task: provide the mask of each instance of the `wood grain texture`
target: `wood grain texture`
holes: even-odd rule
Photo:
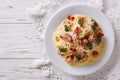
[[[35,69],[33,63],[36,58],[40,58],[40,52],[42,49],[43,44],[40,44],[40,40],[41,40],[39,36],[39,32],[36,30],[36,26],[32,24],[32,20],[30,18],[28,14],[26,14],[25,10],[30,7],[32,7],[39,3],[40,0],[0,0],[0,80],[44,80],[42,77],[41,71],[39,69]]]
[[[44,80],[43,75],[44,74],[42,74],[40,69],[36,69],[34,65],[33,64],[34,59],[21,59],[23,60],[19,59],[18,60],[12,59],[5,60],[7,59],[3,60],[0,60],[0,80]]]
[[[40,40],[41,40],[39,36],[39,32],[36,29],[34,25],[30,24],[0,24],[0,58],[39,58],[40,54],[40,51],[42,51],[42,48],[40,48],[44,45],[42,44],[40,44]]]
[[[2,24],[7,23],[11,24],[9,23],[31,23],[32,22],[30,18],[29,17],[29,16],[25,11],[27,8],[32,7],[37,4],[40,3],[38,2],[42,0],[34,0],[36,1],[32,0],[0,0],[0,23]]]

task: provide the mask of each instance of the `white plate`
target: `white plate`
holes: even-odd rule
[[[97,71],[98,70],[106,64],[110,57],[112,53],[114,46],[114,34],[113,29],[110,23],[104,14],[100,11],[96,9],[86,5],[78,4],[73,4],[75,5],[71,5],[64,7],[54,14],[50,20],[47,25],[47,27],[45,35],[45,44],[46,50],[50,59],[54,65],[66,73],[73,75],[79,76],[80,75],[87,75]],[[70,15],[74,15],[75,14],[83,14],[91,16],[92,18],[96,20],[101,27],[104,33],[105,41],[105,49],[102,57],[96,62],[94,64],[82,66],[77,66],[73,67],[68,65],[58,54],[55,47],[53,40],[53,33],[56,29],[57,27],[61,22],[62,21],[66,18],[66,16]]]

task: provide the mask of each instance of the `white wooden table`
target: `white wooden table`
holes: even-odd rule
[[[30,20],[29,16],[25,12],[25,10],[26,8],[34,6],[39,3],[40,0],[0,0],[0,80],[41,80],[39,79],[44,80],[39,76],[40,72],[39,69],[35,69],[33,64],[32,64],[35,59],[40,57],[40,49],[41,45],[39,43],[39,32],[34,28],[36,27],[32,24],[32,20]]]

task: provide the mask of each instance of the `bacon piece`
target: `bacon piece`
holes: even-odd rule
[[[81,31],[82,30],[78,27],[76,27],[76,30],[75,28],[74,33],[79,34]]]
[[[86,45],[88,42],[88,40],[83,38],[82,40],[81,38],[81,45]]]
[[[98,26],[97,22],[95,20],[94,25],[94,26]]]
[[[82,63],[83,62],[87,61],[88,57],[88,55],[87,55],[82,59]]]
[[[72,20],[76,19],[72,16],[69,15],[68,14],[67,19]]]
[[[78,37],[77,41],[79,45],[85,46],[89,41],[88,40],[84,38],[80,39]]]
[[[102,32],[98,32],[97,35],[97,36],[102,37],[104,34]]]
[[[82,59],[83,58],[85,57],[87,53],[85,51],[81,52]]]
[[[89,36],[88,40],[91,41],[95,40],[94,39],[94,35],[92,34],[90,35]]]
[[[98,51],[93,51],[92,54],[92,56],[97,56],[98,55]]]
[[[69,16],[68,14],[67,19],[69,19],[70,21],[71,18],[70,14]]]
[[[67,58],[68,63],[69,62],[74,60],[74,55],[69,55]]]
[[[81,19],[83,24],[85,22],[85,18],[83,17]]]
[[[73,46],[70,47],[70,52],[75,52],[76,50],[77,49]]]
[[[60,34],[60,38],[68,42],[73,43],[73,39],[72,39],[71,35],[70,35],[66,33],[61,35]]]
[[[76,18],[72,17],[71,16],[71,20],[74,20]]]

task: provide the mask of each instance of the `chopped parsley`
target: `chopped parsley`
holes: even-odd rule
[[[93,18],[92,20],[91,18],[91,22],[93,23],[91,26],[91,27],[94,31],[98,25]]]
[[[82,28],[83,24],[82,19],[81,18],[78,20],[78,23]]]
[[[62,52],[66,52],[67,49],[63,47],[61,47],[58,49]]]
[[[87,43],[87,47],[90,49],[94,48],[92,47],[94,46],[90,43]]]
[[[75,57],[79,62],[82,58],[81,55],[75,55]]]
[[[101,41],[101,37],[99,36],[96,37],[96,42],[100,43]]]
[[[93,19],[91,19],[91,22],[95,22],[95,20]]]
[[[71,30],[71,27],[66,25],[64,25],[65,31],[68,32]]]
[[[94,30],[97,28],[95,27],[97,26],[93,25],[90,27]]]

